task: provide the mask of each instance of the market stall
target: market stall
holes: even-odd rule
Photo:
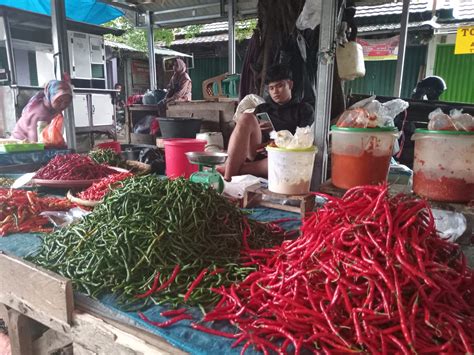
[[[239,209],[239,195],[231,199],[218,192],[224,181],[213,169],[219,155],[203,151],[206,142],[192,139],[168,142],[167,177],[150,175],[136,176],[124,171],[119,156],[100,154],[57,156],[34,173],[28,189],[1,189],[0,270],[0,316],[7,320],[14,353],[34,353],[71,347],[76,353],[226,353],[383,352],[425,352],[472,353],[473,299],[472,209],[460,194],[447,194],[456,201],[441,201],[438,206],[413,194],[406,184],[386,184],[395,133],[393,127],[379,127],[381,114],[373,115],[366,105],[349,110],[332,129],[335,135],[363,136],[362,149],[378,165],[356,164],[350,172],[339,167],[337,187],[321,185],[321,192],[309,192],[315,152],[312,139],[300,139],[306,144],[292,151],[283,146],[284,139],[269,148],[269,185],[260,184],[251,191],[267,204],[270,195],[273,209],[252,206],[252,210]],[[447,240],[433,211],[433,206],[452,207],[464,215],[464,226]],[[331,6],[323,5],[323,14],[333,14],[322,25],[322,32],[335,30],[336,3]],[[328,126],[314,134],[324,152]],[[321,86],[322,107],[318,114],[328,114],[327,93]],[[323,39],[322,54],[330,55],[331,36]],[[317,160],[318,179],[325,175],[324,158]],[[286,212],[298,196],[296,210],[304,214]],[[330,80],[330,72],[321,67],[319,75]],[[470,133],[453,132],[457,138],[473,137]],[[344,161],[354,161],[353,152],[349,148]],[[371,107],[385,107],[370,100]],[[237,185],[234,190],[249,192]],[[364,127],[347,124],[362,122]]]

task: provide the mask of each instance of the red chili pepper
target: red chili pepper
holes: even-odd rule
[[[160,315],[166,317],[175,316],[186,313],[187,311],[187,309],[185,308],[179,308],[181,309],[171,310],[165,311],[160,313]]]
[[[155,292],[156,292],[158,285],[160,273],[158,271],[156,275],[154,278],[154,280],[151,288],[146,292],[145,293],[136,295],[135,297],[140,299],[148,297],[154,293]]]
[[[180,321],[189,319],[189,320],[194,318],[189,315],[185,314],[183,314],[179,315],[168,320],[163,322],[158,322],[152,321],[148,318],[141,312],[138,312],[139,317],[146,322],[157,327],[163,328],[168,327]]]
[[[180,268],[179,264],[177,265],[176,265],[169,279],[156,289],[155,292],[158,292],[162,290],[167,288],[174,280],[178,274],[180,270]]]
[[[210,328],[200,325],[196,323],[192,323],[190,324],[192,328],[206,333],[220,336],[230,338],[237,338],[241,336],[241,334],[239,333],[234,334],[221,331]]]
[[[205,276],[208,270],[206,267],[205,269],[203,269],[197,277],[191,284],[189,288],[184,297],[184,300],[186,303],[192,293],[193,291],[202,280]]]

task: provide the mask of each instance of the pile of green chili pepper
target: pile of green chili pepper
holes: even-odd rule
[[[153,176],[142,176],[124,180],[123,187],[112,190],[100,205],[82,221],[44,237],[43,249],[30,260],[71,279],[76,289],[95,297],[110,293],[116,295],[121,303],[132,308],[138,308],[153,303],[159,304],[166,303],[176,305],[186,300],[187,304],[203,307],[214,303],[220,297],[210,289],[228,285],[243,280],[255,267],[242,265],[242,249],[269,247],[281,242],[281,233],[270,229],[267,225],[247,219],[244,213],[214,190],[182,179],[171,180],[159,179]],[[160,284],[159,292],[150,292]],[[199,275],[200,284],[193,283]],[[191,285],[194,292],[186,294]]]
[[[124,164],[122,157],[118,153],[113,150],[109,148],[105,148],[107,149],[99,149],[90,151],[88,155],[92,159],[96,162],[100,164],[105,164],[111,166],[120,166]]]

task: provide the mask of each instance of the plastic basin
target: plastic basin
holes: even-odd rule
[[[201,125],[202,120],[201,118],[181,117],[159,117],[158,119],[162,136],[164,138],[195,138],[197,133],[199,133]]]

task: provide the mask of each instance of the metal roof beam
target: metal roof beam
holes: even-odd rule
[[[180,8],[176,8],[158,11],[154,11],[153,14],[156,15],[166,14],[178,12],[194,10],[198,9],[202,9],[212,7],[221,6],[221,2],[217,2],[215,3],[203,4],[199,5],[182,7]]]
[[[157,25],[164,26],[164,25],[173,24],[183,23],[184,26],[186,22],[192,22],[204,20],[213,20],[217,19],[222,20],[224,19],[220,14],[218,15],[207,15],[192,17],[178,19],[159,21],[158,21],[153,22]]]

